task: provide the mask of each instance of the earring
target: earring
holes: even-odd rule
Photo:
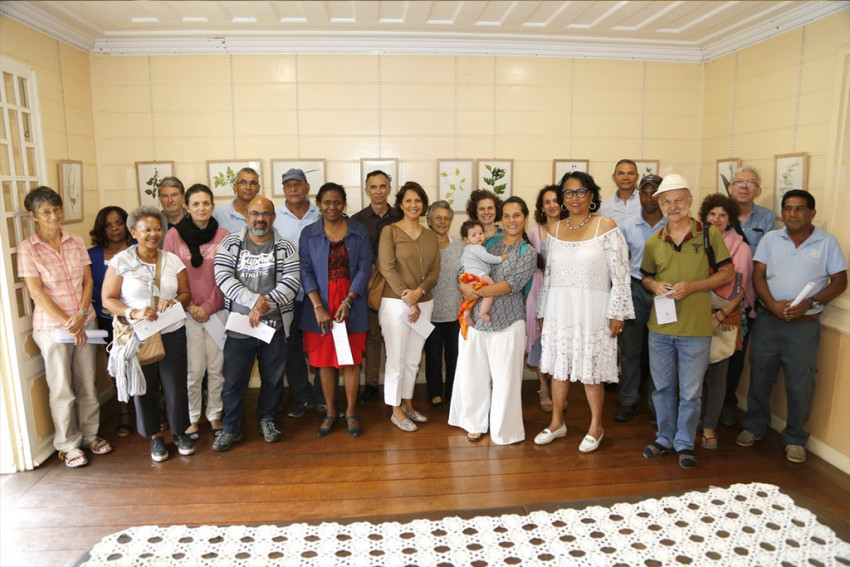
[[[598,206],[596,203],[597,202],[591,202],[589,209],[591,212],[595,212],[597,210]]]
[[[562,204],[560,207],[563,212],[567,212],[568,209],[567,208],[565,204]]]

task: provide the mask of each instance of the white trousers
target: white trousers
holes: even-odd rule
[[[45,367],[45,376],[49,391],[49,403],[55,431],[53,440],[54,448],[62,452],[68,452],[96,438],[99,429],[100,411],[96,385],[96,345],[89,342],[81,346],[65,343],[56,343],[54,330],[33,329],[32,337],[41,351]],[[94,329],[93,325],[88,325],[86,329]]]
[[[185,325],[187,345],[187,372],[189,417],[191,423],[198,423],[200,419],[203,401],[202,388],[205,372],[207,376],[207,389],[206,416],[209,421],[220,420],[222,415],[222,406],[221,393],[224,382],[222,370],[223,362],[223,353],[202,324],[194,320],[191,315],[187,314]],[[224,323],[224,318],[219,314],[226,314],[225,310],[210,316],[217,317]]]
[[[403,399],[412,399],[415,384],[421,361],[425,339],[417,333],[401,318],[406,311],[404,302],[400,299],[383,298],[378,313],[386,350],[386,362],[384,378],[384,395],[386,404],[392,406],[400,406]],[[430,321],[433,308],[433,300],[418,304],[421,312],[420,316]]]
[[[491,440],[500,446],[524,441],[525,437],[522,415],[521,391],[526,337],[525,320],[519,320],[504,330],[493,332],[480,332],[473,327],[469,328],[466,341],[460,334],[456,372],[448,423],[461,428],[470,433],[487,433],[489,428]]]

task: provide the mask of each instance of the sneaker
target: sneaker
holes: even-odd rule
[[[763,438],[761,436],[757,436],[753,433],[747,430],[742,430],[740,434],[735,439],[736,444],[742,447],[750,447],[757,441],[761,440]]]
[[[227,433],[223,432],[217,435],[212,447],[214,451],[222,452],[230,449],[233,444],[242,440],[242,433]]]
[[[168,459],[169,455],[163,438],[159,436],[152,439],[151,444],[151,458],[156,462],[162,462]]]
[[[802,463],[806,461],[807,456],[806,451],[804,447],[799,445],[787,445],[785,448],[787,460],[793,463]]]
[[[364,406],[368,404],[372,401],[378,397],[378,391],[377,387],[369,385],[365,385],[359,401],[359,405]]]
[[[630,421],[634,416],[637,412],[637,405],[632,405],[630,406],[621,406],[616,413],[614,419],[615,421],[623,423]]]
[[[303,416],[310,407],[310,404],[300,401],[296,401],[291,407],[287,415],[294,418],[299,418]]]
[[[259,430],[264,437],[265,441],[269,443],[276,442],[281,440],[281,432],[272,420],[267,419],[260,422],[259,425]]]
[[[179,454],[185,456],[193,455],[195,451],[194,442],[192,438],[187,435],[183,434],[179,434],[175,436],[175,443],[177,447]]]

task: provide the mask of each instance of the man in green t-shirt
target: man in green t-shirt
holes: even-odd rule
[[[679,464],[684,468],[694,468],[697,463],[693,450],[697,425],[699,420],[702,383],[709,361],[711,338],[715,326],[711,313],[710,290],[731,282],[734,276],[731,260],[721,234],[712,225],[705,226],[688,215],[693,199],[687,181],[679,174],[667,174],[655,194],[668,225],[647,239],[641,266],[642,284],[655,298],[648,326],[650,365],[655,390],[653,398],[658,420],[658,430],[655,442],[645,447],[643,453],[649,459],[674,451],[679,455]],[[711,274],[703,230],[708,230],[708,240],[714,254],[716,270]]]

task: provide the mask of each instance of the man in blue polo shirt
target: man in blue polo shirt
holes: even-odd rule
[[[754,256],[761,239],[774,228],[775,217],[772,211],[753,202],[761,195],[761,178],[758,170],[752,166],[744,166],[734,173],[728,189],[729,195],[739,206],[739,220],[744,234]],[[744,360],[750,336],[748,331],[743,337],[743,346],[741,350],[736,350],[730,359],[727,374],[725,399],[720,421],[725,426],[736,426],[737,391],[744,365]],[[756,315],[754,311],[746,313],[745,324],[749,327]]]
[[[612,179],[617,187],[615,194],[602,202],[597,214],[613,218],[621,228],[628,217],[639,215],[641,210],[636,188],[639,177],[636,163],[630,159],[621,159],[616,164]]]
[[[282,237],[294,243],[297,249],[302,230],[320,219],[319,209],[308,197],[310,186],[302,169],[291,168],[282,175],[282,183],[285,200],[276,210],[276,217],[274,227]],[[303,336],[300,325],[304,294],[303,287],[299,287],[294,303],[293,322],[287,340],[286,377],[295,400],[288,412],[289,417],[302,417],[308,409],[316,407],[314,399],[314,388],[317,396],[321,396],[320,381],[316,379],[312,388],[309,382],[308,370],[303,347]]]
[[[618,338],[622,368],[619,385],[619,396],[620,406],[613,419],[618,422],[627,422],[636,414],[641,395],[641,385],[646,379],[651,383],[647,345],[648,332],[647,325],[652,305],[652,296],[642,285],[640,268],[647,239],[666,225],[666,221],[660,208],[655,194],[663,178],[656,175],[647,175],[641,181],[638,188],[641,209],[641,213],[624,221],[620,228],[627,242],[630,254],[631,291],[635,312],[635,319],[626,320],[623,331]],[[654,410],[650,399],[651,422],[655,423]]]
[[[765,436],[770,420],[770,397],[780,366],[784,369],[787,404],[786,428],[781,432],[787,460],[799,464],[806,460],[805,446],[810,434],[804,428],[809,415],[815,387],[820,330],[819,317],[824,305],[845,291],[847,284],[847,264],[836,238],[812,225],[816,213],[814,196],[804,190],[791,190],[784,194],[782,200],[782,219],[786,228],[768,233],[762,240],[754,257],[753,285],[761,303],[750,341],[751,370],[748,394],[748,409],[743,421],[744,429],[735,440],[738,445],[748,447]],[[791,304],[810,281],[814,285],[797,305]]]

